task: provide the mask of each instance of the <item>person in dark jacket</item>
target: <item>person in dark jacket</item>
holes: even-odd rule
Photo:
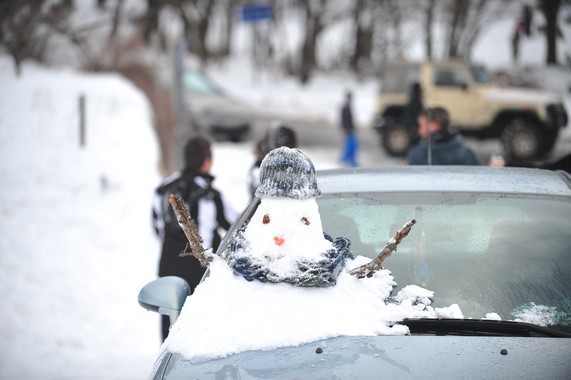
[[[187,239],[179,224],[168,200],[171,193],[182,197],[191,216],[197,224],[199,234],[203,239],[203,245],[205,249],[212,248],[214,252],[220,243],[221,237],[218,232],[219,229],[227,230],[237,215],[231,205],[226,202],[219,191],[213,187],[214,177],[209,173],[212,163],[211,143],[206,137],[199,135],[190,138],[185,147],[184,155],[185,163],[184,169],[180,172],[176,172],[165,178],[154,192],[152,208],[152,223],[155,231],[162,241],[158,272],[159,277],[170,276],[177,276],[186,280],[190,287],[192,293],[204,274],[205,269],[195,257],[189,255],[182,257],[178,256],[187,248]],[[162,316],[162,333],[163,341],[168,335],[170,322],[168,316]]]
[[[356,134],[352,110],[352,94],[349,90],[346,94],[345,101],[341,109],[341,126],[345,136],[341,158],[342,163],[352,167],[358,166],[356,155],[357,155],[358,145],[358,140]]]
[[[416,135],[418,128],[418,117],[422,112],[424,108],[422,98],[422,88],[420,83],[416,82],[411,85],[409,97],[409,100],[405,108],[403,113],[402,122],[405,127],[411,134],[411,136]]]
[[[419,142],[410,149],[407,157],[409,165],[480,165],[479,161],[475,153],[465,145],[462,136],[450,129],[448,112],[443,107],[436,107],[422,112],[418,118],[419,126],[418,133],[421,138]]]

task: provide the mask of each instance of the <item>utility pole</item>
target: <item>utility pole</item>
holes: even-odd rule
[[[184,154],[184,147],[190,136],[187,118],[186,107],[184,83],[184,59],[187,48],[186,41],[180,40],[176,45],[175,49],[174,66],[175,101],[176,127],[177,134],[176,149],[177,154],[176,161],[178,163],[178,167],[182,167]]]

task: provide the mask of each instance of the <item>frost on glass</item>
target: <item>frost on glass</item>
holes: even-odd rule
[[[571,299],[565,299],[560,305],[554,306],[538,305],[533,302],[525,304],[515,309],[511,314],[515,317],[515,321],[520,321],[534,324],[542,326],[550,326],[554,325],[567,326],[571,325]]]

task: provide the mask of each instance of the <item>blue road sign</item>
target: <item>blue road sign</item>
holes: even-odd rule
[[[248,22],[255,22],[263,20],[272,19],[273,17],[273,10],[271,4],[246,4],[242,6],[242,20]]]

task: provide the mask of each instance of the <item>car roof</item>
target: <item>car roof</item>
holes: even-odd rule
[[[496,168],[480,166],[401,166],[397,167],[340,169],[321,170],[317,172],[317,183],[323,193],[372,192],[469,192],[515,194],[557,195],[571,197],[571,178],[568,173],[561,171],[554,171],[539,169],[515,168]]]

